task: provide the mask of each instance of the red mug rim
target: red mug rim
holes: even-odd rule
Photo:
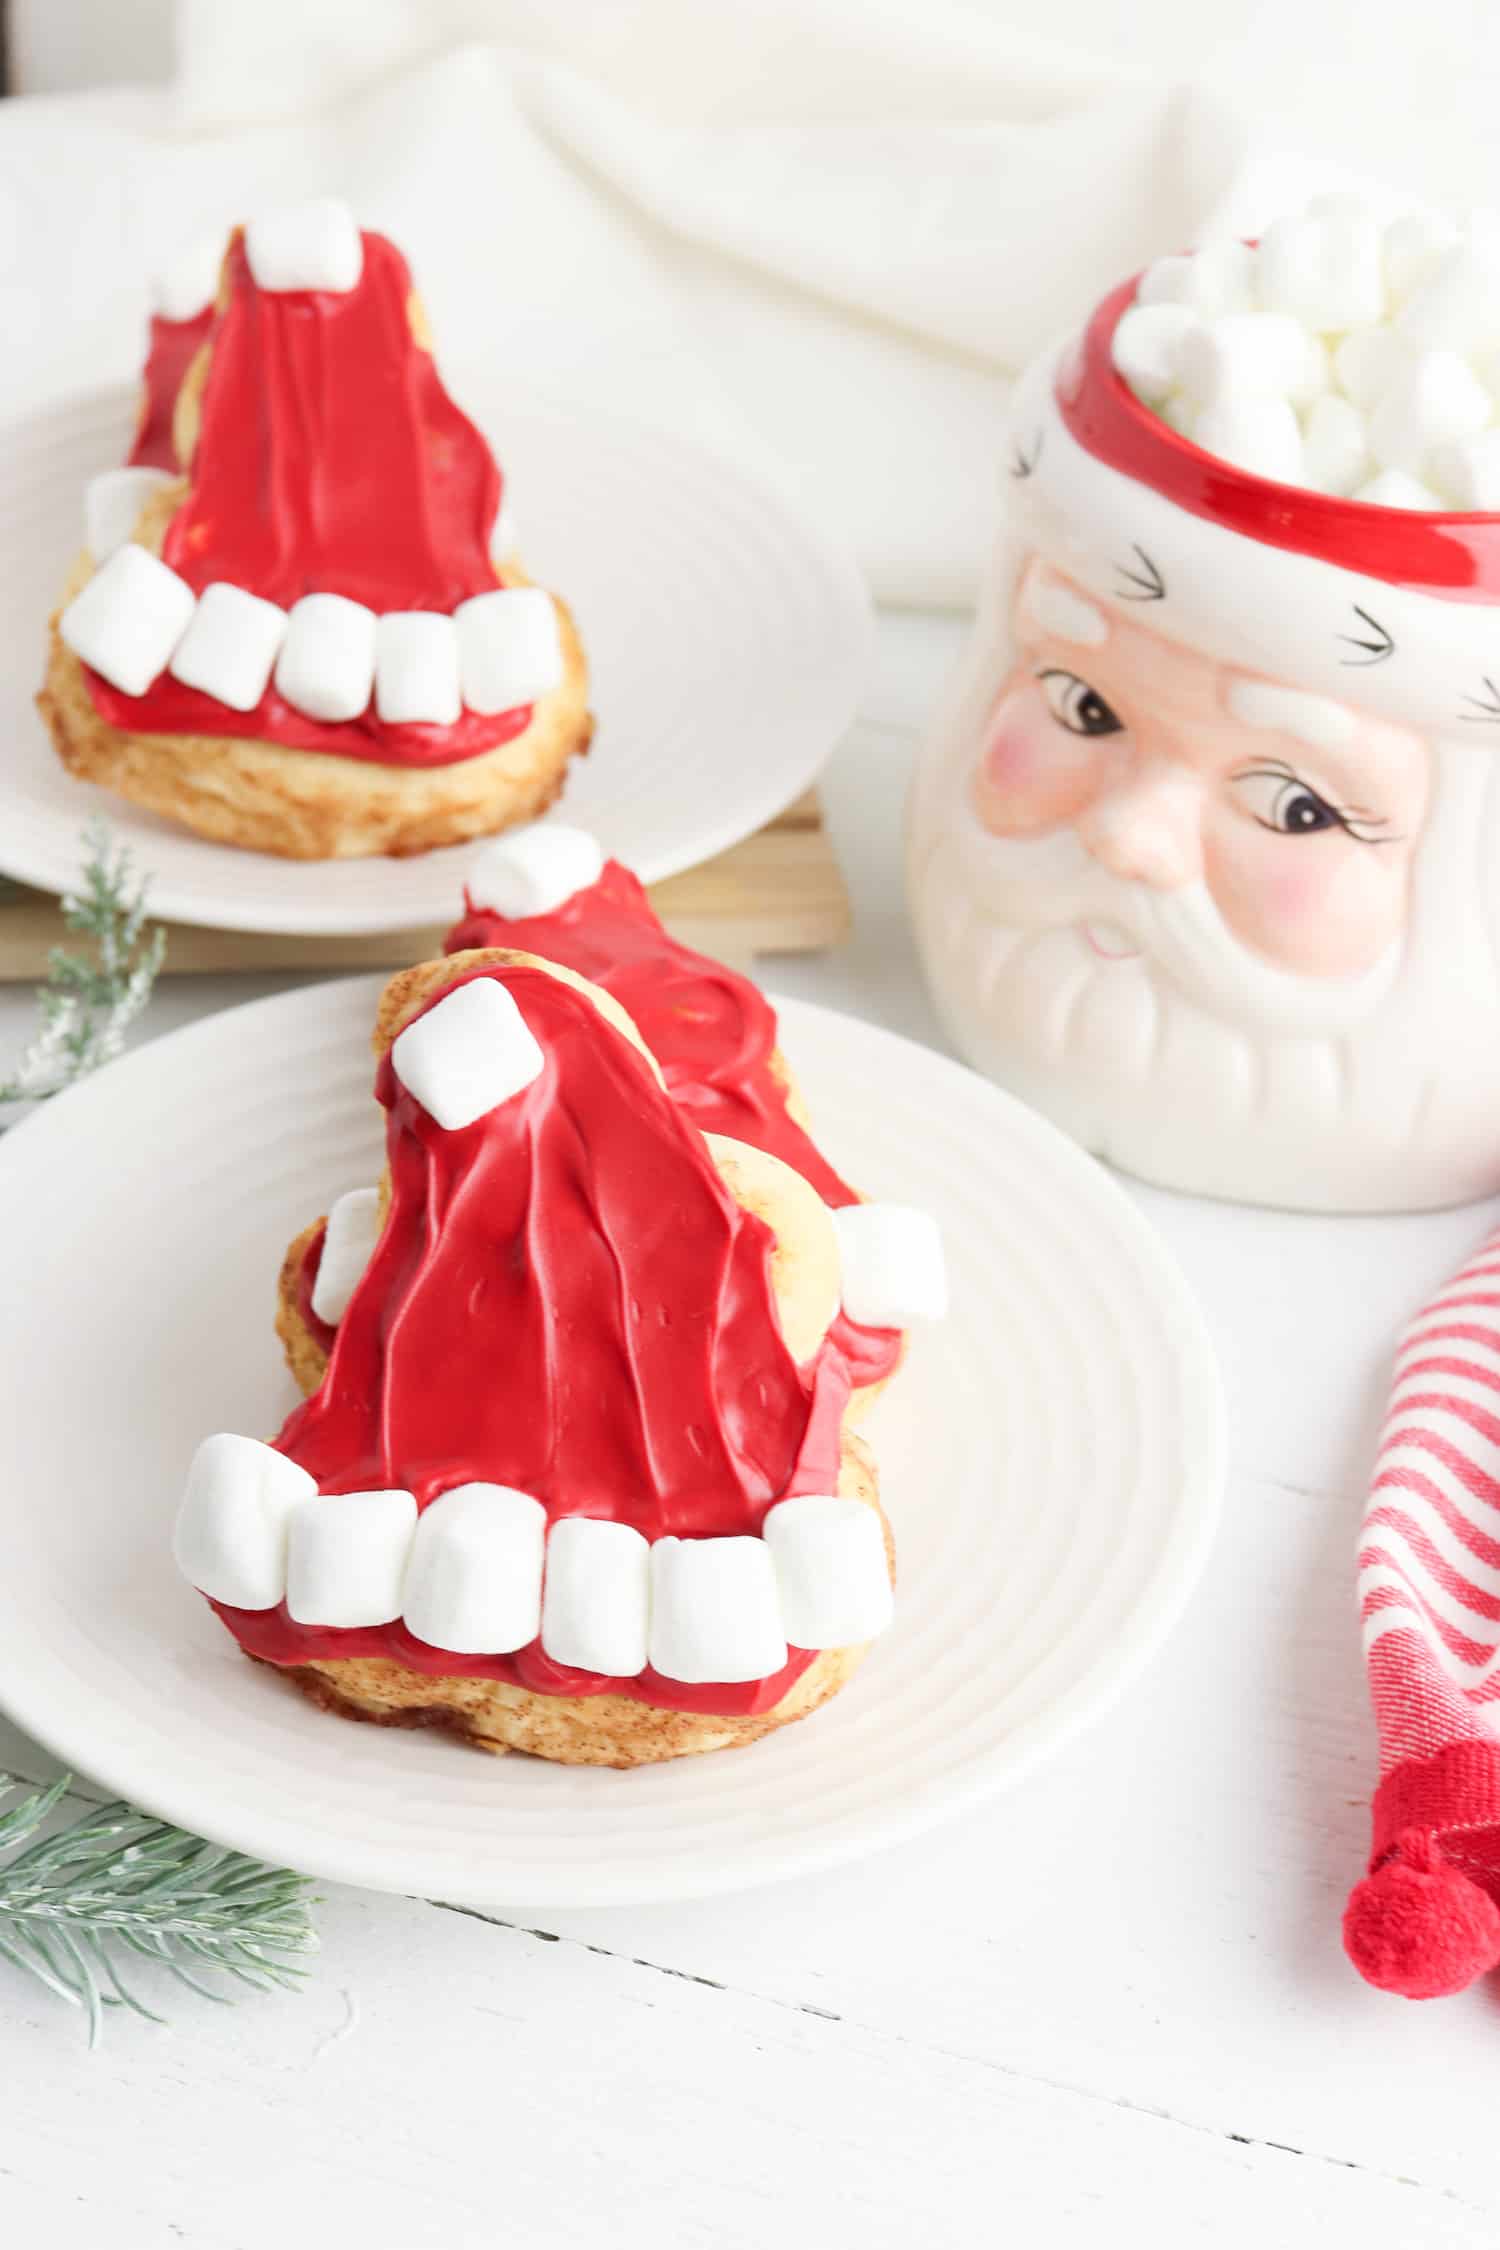
[[[1066,352],[1054,383],[1057,406],[1070,435],[1091,455],[1187,511],[1254,540],[1313,557],[1387,583],[1461,600],[1500,602],[1500,512],[1407,510],[1338,497],[1259,476],[1207,453],[1136,398],[1113,365],[1112,342],[1118,321],[1134,299],[1139,276],[1132,276],[1106,295],[1095,309],[1080,340]]]

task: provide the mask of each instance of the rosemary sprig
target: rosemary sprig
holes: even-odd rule
[[[98,2044],[105,2008],[121,2005],[161,2022],[122,1979],[122,1952],[155,1962],[203,1997],[224,2001],[234,1995],[200,1979],[222,1974],[259,1990],[292,1987],[305,1972],[296,1959],[316,1950],[308,1879],[213,1845],[121,1802],[98,1806],[45,1839],[37,1833],[71,1784],[71,1776],[16,1798],[23,1784],[0,1772],[0,1957],[35,1976],[58,1996],[87,2011],[91,2046]]]
[[[146,883],[135,879],[131,858],[124,846],[112,851],[107,824],[96,819],[84,832],[85,859],[79,888],[63,897],[62,912],[66,927],[92,940],[92,955],[55,946],[49,953],[49,979],[37,992],[40,1029],[9,1078],[0,1083],[0,1108],[46,1100],[120,1054],[127,1032],[146,1005],[164,956],[165,933],[144,928]]]

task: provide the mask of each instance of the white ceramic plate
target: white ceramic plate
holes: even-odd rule
[[[853,716],[869,652],[870,605],[855,567],[770,490],[682,440],[604,415],[566,415],[507,390],[502,402],[476,406],[505,467],[527,569],[572,604],[588,651],[598,729],[590,756],[573,764],[563,807],[649,882],[695,864],[752,833],[809,786]],[[85,481],[123,456],[134,409],[129,392],[73,397],[0,431],[0,798],[0,869],[59,893],[76,879],[82,823],[103,809],[151,877],[154,912],[219,928],[316,934],[395,930],[443,922],[456,912],[470,844],[410,858],[298,863],[209,843],[64,772],[32,703],[43,669],[46,620],[81,541]]]
[[[270,1671],[251,1665],[171,1565],[167,1538],[188,1456],[209,1429],[272,1433],[295,1396],[270,1327],[275,1275],[287,1239],[344,1188],[375,1176],[383,1146],[367,1039],[379,980],[362,978],[249,1005],[187,1028],[116,1064],[0,1143],[0,1232],[12,1281],[0,1310],[8,1409],[0,1425],[0,1488],[8,1495],[0,1567],[0,1706],[63,1759],[118,1792],[215,1839],[331,1879],[476,1903],[554,1907],[700,1896],[824,1866],[910,1835],[1016,1778],[1105,1708],[1170,1626],[1204,1558],[1222,1481],[1222,1396],[1210,1348],[1185,1287],[1146,1223],[1104,1171],[1033,1114],[967,1070],[883,1031],[802,1003],[784,1007],[784,1042],[831,1158],[870,1194],[927,1205],[943,1224],[953,1271],[951,1318],[923,1335],[868,1425],[900,1554],[897,1620],[848,1689],[822,1712],[751,1747],[622,1774],[487,1757],[439,1735],[361,1727],[318,1712]]]

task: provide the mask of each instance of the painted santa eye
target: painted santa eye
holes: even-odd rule
[[[1123,722],[1099,693],[1076,675],[1061,669],[1050,669],[1037,674],[1052,716],[1069,731],[1082,736],[1103,736],[1123,731]]]
[[[1354,809],[1338,807],[1328,801],[1288,766],[1272,764],[1233,777],[1257,823],[1272,832],[1288,836],[1309,836],[1337,828],[1361,841],[1377,840],[1370,832],[1385,825],[1383,821]]]

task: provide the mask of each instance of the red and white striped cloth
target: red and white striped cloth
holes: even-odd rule
[[[1345,1943],[1357,1967],[1375,1984],[1419,1998],[1454,1991],[1500,1960],[1500,1237],[1498,1232],[1417,1316],[1403,1337],[1359,1546],[1359,1600],[1381,1759],[1369,1873],[1353,1894],[1345,1921]]]

